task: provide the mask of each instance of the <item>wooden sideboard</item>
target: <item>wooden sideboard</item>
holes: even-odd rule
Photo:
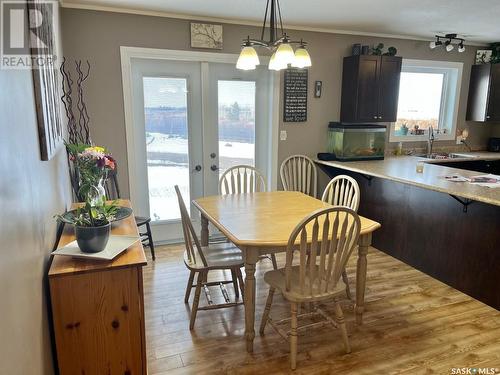
[[[141,242],[139,241],[110,262],[85,260],[59,256],[54,257],[48,273],[59,373],[65,375],[99,375],[103,374],[120,375],[147,375],[142,268],[147,262]],[[120,235],[139,235],[133,215],[112,225],[112,234]],[[59,244],[62,246],[74,240],[73,228],[67,226]],[[129,201],[123,200],[119,204],[130,206]]]

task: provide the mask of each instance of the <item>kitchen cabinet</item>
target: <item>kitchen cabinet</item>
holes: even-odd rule
[[[401,57],[391,56],[360,55],[345,57],[343,64],[341,108],[340,122],[364,123],[362,122],[394,122],[397,118],[397,111],[399,91],[399,87],[402,59]]]
[[[466,119],[469,121],[488,122],[496,122],[500,121],[500,64],[484,64],[482,65],[473,65],[471,71]]]

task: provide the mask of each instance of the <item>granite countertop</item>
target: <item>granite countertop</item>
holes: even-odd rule
[[[500,206],[500,188],[491,188],[474,185],[467,182],[451,182],[444,179],[444,176],[456,174],[468,177],[484,174],[476,171],[471,171],[437,165],[433,165],[432,162],[442,162],[447,160],[431,160],[419,157],[411,156],[392,156],[381,160],[344,162],[338,161],[327,161],[315,160],[316,163],[367,175],[390,180],[435,191],[473,200],[495,205]],[[470,153],[457,153],[464,156],[464,158],[447,159],[450,161],[473,160],[493,160],[500,159],[500,153],[474,152]],[[425,161],[423,173],[416,173],[416,164],[420,161]]]

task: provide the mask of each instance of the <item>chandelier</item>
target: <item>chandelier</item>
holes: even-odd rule
[[[250,36],[243,40],[242,47],[236,66],[237,69],[246,70],[254,70],[260,63],[255,47],[263,47],[273,51],[268,68],[277,71],[288,68],[289,65],[298,68],[303,68],[311,66],[311,60],[308,52],[306,49],[307,43],[301,39],[300,41],[294,41],[284,32],[279,1],[280,0],[267,0],[265,15],[260,39],[250,39]],[[264,40],[265,31],[267,22],[269,25],[269,40]],[[298,45],[294,53],[292,45]]]

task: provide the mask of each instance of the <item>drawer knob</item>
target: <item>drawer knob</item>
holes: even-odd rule
[[[120,325],[118,320],[113,320],[111,324],[114,329],[115,329],[119,328],[119,324]]]

